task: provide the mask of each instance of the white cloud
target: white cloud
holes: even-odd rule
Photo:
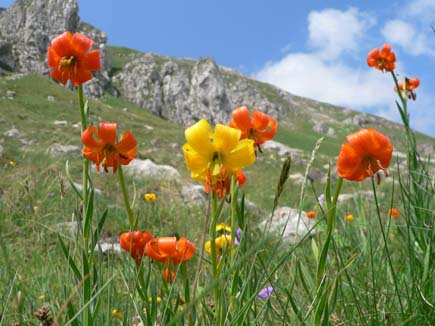
[[[366,14],[362,13],[355,8],[351,8],[345,11],[333,9],[327,9],[320,11],[312,11],[308,16],[309,44],[315,48],[322,57],[330,59],[334,59],[344,52],[354,51],[359,48],[359,44],[367,29],[374,24],[374,18]]]
[[[356,108],[361,108],[382,105],[392,102],[394,96],[391,84],[386,76],[380,72],[369,68],[359,71],[337,62],[326,62],[316,54],[298,53],[293,53],[288,55],[280,61],[268,64],[254,76],[258,79],[273,84],[291,93],[302,96],[338,105]]]
[[[435,51],[430,48],[428,40],[424,33],[417,33],[416,28],[411,24],[402,20],[396,20],[389,20],[384,26],[381,31],[382,34],[386,40],[388,42],[399,45],[406,52],[412,55],[430,55],[435,56]]]
[[[404,8],[403,6],[401,12],[406,16],[416,18],[420,21],[427,23],[433,23],[435,16],[435,0],[414,0],[409,2]]]

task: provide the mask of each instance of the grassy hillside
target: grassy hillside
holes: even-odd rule
[[[69,223],[77,217],[77,197],[68,185],[65,167],[67,161],[74,182],[81,183],[81,153],[51,155],[47,150],[55,143],[81,147],[77,93],[56,84],[46,76],[30,75],[25,76],[9,75],[0,78],[0,144],[3,150],[0,160],[0,232],[2,239],[0,246],[0,279],[7,281],[0,283],[0,296],[8,305],[9,316],[16,316],[45,301],[59,308],[63,303],[60,293],[66,293],[65,279],[70,277],[57,241],[58,232],[67,240],[73,241],[75,236]],[[150,158],[156,163],[174,166],[181,175],[180,180],[147,179],[126,174],[131,197],[135,194],[135,211],[138,215],[139,227],[157,234],[182,234],[198,244],[202,231],[200,227],[206,215],[206,207],[189,203],[182,192],[182,185],[193,182],[185,166],[181,148],[184,143],[184,128],[156,116],[120,98],[106,96],[98,100],[90,100],[90,122],[96,124],[100,121],[117,121],[119,136],[124,130],[131,129],[138,141],[138,159]],[[335,160],[345,136],[359,127],[338,123],[358,113],[298,97],[296,102],[279,120],[279,128],[275,140],[292,148],[302,150],[301,154],[294,156],[290,174],[304,174],[316,142],[323,134],[313,131],[313,119],[326,115],[332,118],[335,135],[325,137],[311,166],[325,176],[330,162],[333,172]],[[265,150],[254,166],[246,170],[248,180],[244,190],[247,199],[260,209],[255,213],[248,213],[254,236],[258,236],[257,224],[270,214],[284,157],[273,150]],[[116,174],[95,173],[92,166],[92,175],[95,187],[101,190],[95,215],[100,216],[108,208],[108,219],[103,231],[103,238],[116,241],[121,231],[129,229]],[[351,229],[340,221],[338,226],[343,233],[337,235],[334,246],[348,250],[344,259],[352,260],[358,241],[364,244],[364,251],[368,252],[368,241],[364,234],[373,222],[367,216],[367,211],[375,212],[375,204],[360,197],[340,204],[339,215],[351,210],[361,217],[358,228]],[[301,199],[301,184],[291,179],[286,185],[279,205],[311,210],[316,209],[316,196],[324,191],[325,184],[319,177],[312,185],[308,182],[305,188],[305,196]],[[128,273],[119,266],[128,264],[128,257],[108,256],[101,259],[108,263],[102,274],[116,276],[115,284],[110,290],[120,298],[114,299],[113,306],[120,306],[132,294],[122,288]],[[283,269],[289,273],[297,268],[300,275],[304,274],[301,269],[314,269],[315,244],[307,242],[301,245],[298,257],[294,256]],[[397,151],[406,152],[404,135],[399,125],[383,121],[377,128],[390,137]],[[109,47],[113,68],[112,73],[116,74],[124,64],[139,54],[127,48]],[[392,195],[392,182],[384,182],[377,190],[381,199],[381,211],[387,211],[392,197],[395,201],[399,194]],[[341,192],[350,194],[371,189],[370,182],[357,183],[345,183]],[[252,85],[271,98],[278,96],[273,86],[251,80]],[[143,201],[143,193],[157,193],[157,205]],[[433,143],[434,139],[417,133],[417,142]],[[402,163],[404,159],[392,163],[390,169],[392,175],[397,178],[397,163]],[[13,137],[5,134],[15,127],[21,134]],[[294,292],[305,297],[304,287],[296,286]],[[276,282],[288,282],[281,271]],[[355,264],[362,269],[368,261],[362,260]],[[358,275],[357,284],[364,284],[364,276]],[[30,317],[23,317],[23,321],[33,325]],[[353,231],[351,238],[344,236]],[[300,268],[301,259],[306,263]],[[158,60],[167,60],[162,56]]]

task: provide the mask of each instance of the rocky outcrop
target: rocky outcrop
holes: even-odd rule
[[[204,58],[197,61],[185,59],[176,60],[169,57],[156,56],[148,53],[133,60],[125,65],[121,72],[114,77],[114,82],[119,85],[120,92],[123,97],[163,118],[185,125],[191,124],[203,117],[212,123],[228,121],[233,108],[240,105],[246,105],[252,108],[259,107],[262,111],[277,117],[283,106],[268,100],[257,88],[253,81],[228,68],[219,67],[212,58]]]
[[[79,17],[77,0],[18,0],[6,10],[0,11],[0,54],[0,70],[4,70],[25,73],[35,73],[48,74],[48,69],[46,65],[46,58],[47,48],[50,44],[52,39],[66,31],[75,32],[81,32],[94,40],[95,48],[100,48],[102,55],[102,69],[97,75],[95,79],[89,83],[85,89],[86,95],[101,96],[105,89],[114,92],[109,86],[110,80],[107,73],[110,68],[110,63],[104,48],[107,41],[106,33],[88,24],[81,22]]]

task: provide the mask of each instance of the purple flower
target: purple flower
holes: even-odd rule
[[[271,296],[274,290],[274,288],[270,286],[262,289],[258,292],[257,297],[258,298],[262,300],[265,300]]]
[[[54,197],[55,195],[55,193],[54,192],[50,192],[48,193],[49,197]]]
[[[236,231],[236,236],[234,240],[234,245],[238,246],[240,245],[241,233],[242,231],[239,227]]]

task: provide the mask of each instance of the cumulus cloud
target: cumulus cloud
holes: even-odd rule
[[[254,76],[258,79],[273,84],[291,93],[326,102],[349,107],[366,107],[380,105],[391,102],[394,96],[391,84],[386,81],[386,76],[379,72],[368,68],[360,71],[336,62],[326,62],[316,54],[302,53],[293,53],[288,55],[280,61],[269,63]]]
[[[401,13],[405,16],[416,18],[420,21],[427,23],[432,23],[435,19],[435,0],[414,0],[410,1],[402,8]]]
[[[313,11],[309,13],[308,18],[309,44],[315,49],[319,56],[330,59],[334,59],[339,56],[344,52],[354,51],[359,48],[359,44],[364,35],[365,31],[376,22],[374,18],[366,14],[362,13],[357,8],[351,8],[345,11],[333,9],[327,9],[320,11]]]
[[[293,51],[283,54],[283,58],[277,61],[266,63],[263,68],[254,74],[254,78],[273,84],[293,94],[337,105],[348,107],[375,114],[391,120],[401,122],[395,103],[396,97],[391,76],[367,67],[364,60],[366,53],[361,53],[361,46],[366,39],[367,35],[373,35],[374,18],[354,8],[345,11],[330,9],[311,12],[308,17],[308,43],[311,47],[311,51],[302,52]],[[381,26],[376,26],[377,34],[383,36],[386,40],[414,55],[423,54],[435,54],[429,47],[418,26],[404,20],[394,19]],[[417,92],[418,100],[409,104],[413,111],[410,110],[412,128],[434,135],[434,125],[431,112],[435,106],[435,99],[430,92],[425,93],[419,88]],[[349,53],[357,55],[359,61],[357,65],[350,60]],[[402,62],[397,62],[397,72],[403,72],[405,68]]]
[[[387,22],[383,27],[381,32],[387,42],[399,45],[403,50],[409,54],[414,55],[430,55],[435,56],[435,51],[429,47],[429,41],[424,33],[417,33],[416,28],[413,24],[407,22],[402,20],[395,19]]]

